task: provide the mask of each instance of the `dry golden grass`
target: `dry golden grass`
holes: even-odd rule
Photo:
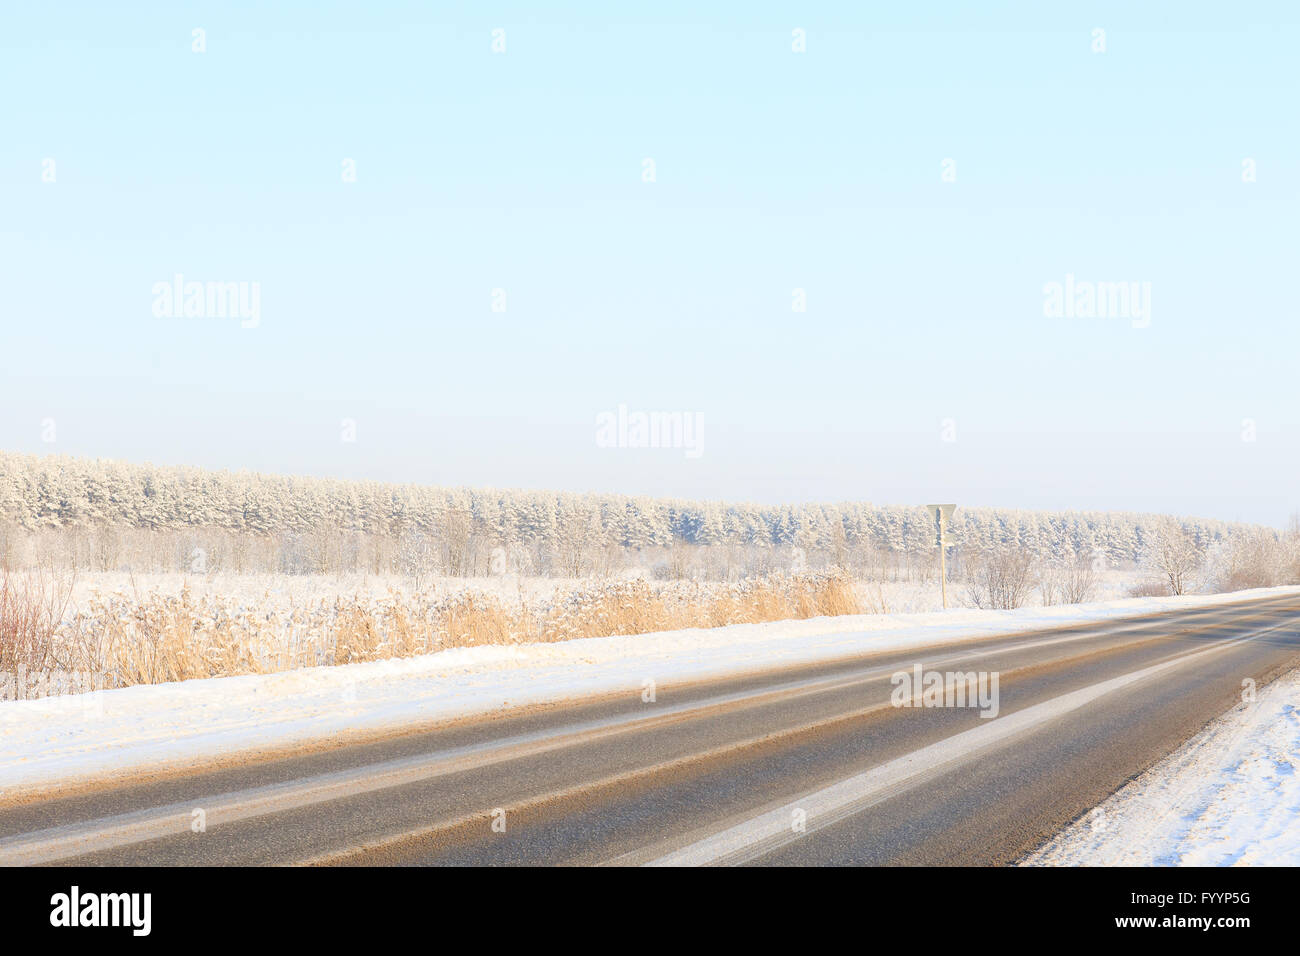
[[[512,603],[486,593],[467,591],[440,596],[391,592],[384,598],[338,597],[309,606],[280,606],[268,596],[250,606],[219,597],[194,597],[187,587],[178,595],[115,595],[93,597],[88,607],[66,617],[51,641],[46,667],[96,676],[97,686],[117,687],[408,657],[449,648],[553,641],[865,612],[850,578],[839,572],[768,576],[730,585],[683,582],[652,584],[643,580],[608,582],[574,590],[547,601]],[[0,629],[7,607],[29,608],[26,592],[6,580],[0,592]],[[16,623],[27,618],[9,613]]]

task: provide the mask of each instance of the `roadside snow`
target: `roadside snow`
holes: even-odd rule
[[[1159,866],[1300,865],[1300,701],[1300,669],[1282,677],[1258,693],[1254,702],[1243,702],[1045,846],[1022,862],[1026,865],[1120,865]]]
[[[1221,604],[1268,594],[1300,593],[1297,587],[1217,595],[1127,599],[1083,605],[1023,608],[1015,611],[961,610],[913,614],[847,616],[538,644],[455,649],[417,658],[107,690],[96,693],[0,702],[0,798],[70,782],[144,769],[169,769],[220,756],[261,749],[288,746],[359,731],[373,731],[600,693],[639,692],[647,677],[660,685],[870,652],[1097,621],[1164,610]]]

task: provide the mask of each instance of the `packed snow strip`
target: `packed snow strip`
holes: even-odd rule
[[[1159,866],[1300,865],[1300,700],[1300,673],[1297,669],[1261,690],[1254,701],[1244,701],[1142,776],[1130,783],[1025,861],[1026,865],[1124,865]]]
[[[454,649],[415,658],[107,690],[94,693],[0,703],[0,798],[105,775],[180,767],[216,757],[301,744],[347,733],[380,731],[414,723],[464,717],[510,707],[623,691],[640,693],[647,678],[660,685],[874,652],[1061,626],[1299,592],[1295,586],[1217,595],[1127,599],[1083,605],[1025,608],[1012,611],[960,610],[915,614],[846,616],[534,644]]]

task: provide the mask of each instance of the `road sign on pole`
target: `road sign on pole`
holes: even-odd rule
[[[955,509],[955,504],[931,504],[926,506],[928,512],[933,516],[936,526],[936,545],[940,551],[941,577],[941,589],[943,606],[946,610],[948,606],[946,594],[946,548],[952,545],[947,539],[946,532],[949,520]]]

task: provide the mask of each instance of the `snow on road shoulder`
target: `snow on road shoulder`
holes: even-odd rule
[[[1221,604],[1271,594],[1300,593],[1300,588],[1278,588],[1221,595],[1131,599],[1070,606],[836,617],[535,644],[455,649],[415,658],[116,689],[89,694],[0,703],[0,798],[106,775],[175,768],[242,752],[288,747],[358,732],[372,732],[594,694],[639,691],[647,677],[660,685],[879,651],[1104,620],[1165,610]]]
[[[1188,742],[1022,862],[1026,865],[1114,865],[1157,866],[1300,865],[1300,706],[1300,673],[1297,669],[1261,690],[1254,701],[1241,703]]]

